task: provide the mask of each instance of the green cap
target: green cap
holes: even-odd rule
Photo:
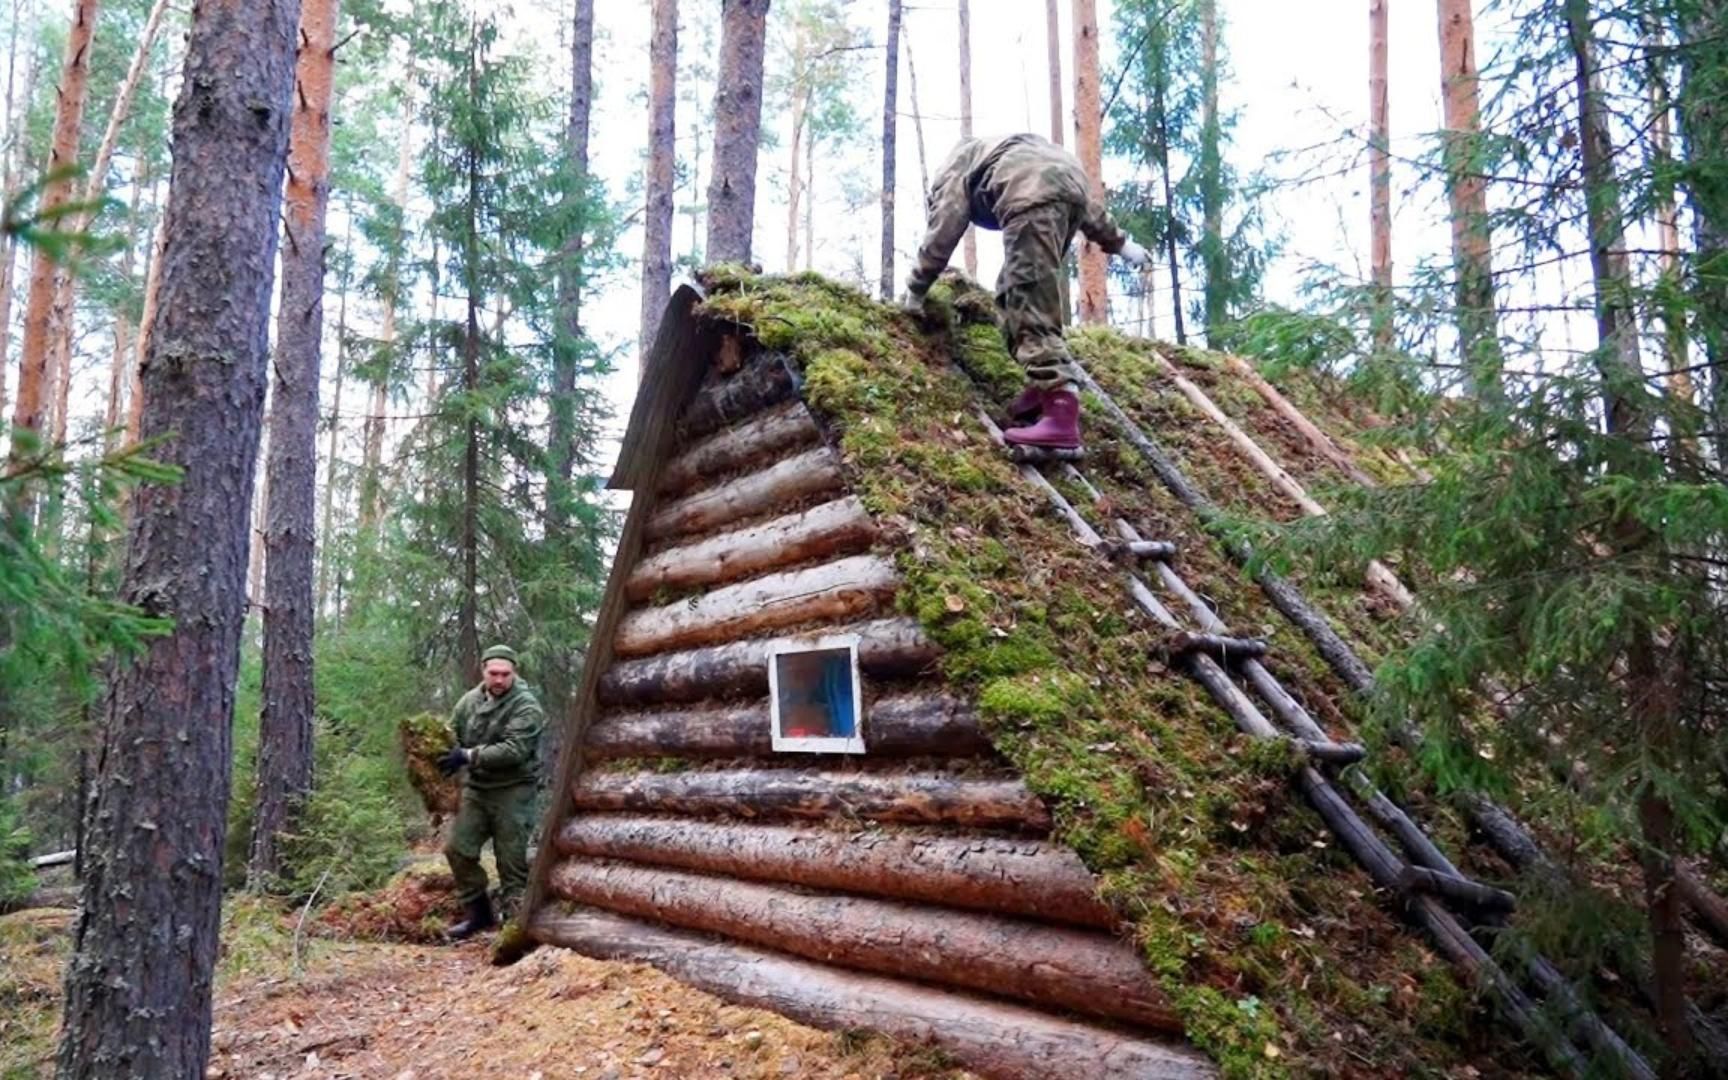
[[[491,660],[500,659],[508,661],[514,666],[519,666],[517,653],[511,648],[502,644],[497,644],[486,649],[481,658],[483,664]]]

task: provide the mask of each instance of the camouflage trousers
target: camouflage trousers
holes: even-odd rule
[[[1078,225],[1080,209],[1065,203],[1052,203],[1013,215],[1002,224],[1004,263],[995,288],[1006,346],[1027,371],[1028,382],[1046,389],[1054,389],[1079,380],[1079,369],[1063,340],[1064,307],[1061,286],[1065,253]]]
[[[461,804],[444,851],[454,877],[460,902],[468,905],[486,894],[489,880],[480,860],[481,850],[489,839],[492,844],[500,878],[499,901],[506,913],[511,912],[525,889],[528,875],[527,850],[533,826],[536,788],[532,781],[501,788],[464,787]]]

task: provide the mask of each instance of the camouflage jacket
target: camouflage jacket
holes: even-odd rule
[[[535,780],[539,741],[544,723],[544,713],[532,690],[519,678],[503,696],[495,698],[489,695],[483,685],[475,687],[464,694],[453,710],[452,723],[457,745],[475,751],[466,782],[473,788],[500,788]]]
[[[1089,180],[1080,162],[1063,148],[1033,133],[1003,137],[963,139],[941,167],[927,197],[927,232],[907,285],[914,294],[924,292],[942,272],[969,224],[995,230],[1018,213],[1054,204],[1066,204],[1077,209],[1079,231],[1110,254],[1118,253],[1128,238],[1112,221],[1103,206],[1088,198]]]

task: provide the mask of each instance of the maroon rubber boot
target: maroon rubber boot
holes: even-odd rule
[[[1029,423],[1037,419],[1043,410],[1045,399],[1045,390],[1037,385],[1028,385],[1007,407],[1006,413],[1011,419],[1024,423]]]
[[[1003,436],[1010,445],[1032,446],[1056,449],[1078,449],[1081,445],[1079,426],[1079,399],[1075,392],[1068,390],[1055,390],[1045,394],[1042,415],[1036,424],[1008,430]]]

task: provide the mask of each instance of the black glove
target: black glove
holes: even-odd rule
[[[448,777],[453,775],[469,763],[471,755],[469,750],[461,748],[455,748],[437,759],[436,765],[442,775]]]

